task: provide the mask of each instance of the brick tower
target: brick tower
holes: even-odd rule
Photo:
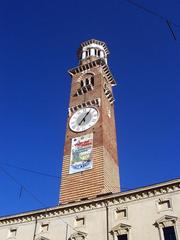
[[[89,198],[93,198],[101,194],[120,191],[119,174],[116,137],[116,133],[114,113],[114,100],[112,91],[112,87],[116,85],[116,83],[107,65],[107,57],[109,52],[105,43],[103,42],[92,39],[81,44],[78,51],[79,65],[69,71],[72,78],[72,82],[69,109],[69,115],[67,121],[67,126],[64,150],[64,155],[62,171],[60,198],[60,203],[64,204],[69,202],[78,201]]]

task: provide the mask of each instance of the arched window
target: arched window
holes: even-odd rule
[[[94,85],[94,75],[90,73],[86,74],[83,78],[80,83],[81,87],[81,88],[86,87],[89,85],[95,86]]]
[[[74,95],[74,97],[85,94],[86,92],[91,91],[93,90],[94,82],[94,74],[92,73],[88,73],[84,75],[79,82],[80,86],[79,87],[76,91]]]
[[[101,51],[99,49],[98,51],[98,55],[100,58],[100,55]]]
[[[94,86],[94,77],[91,77],[91,85]]]
[[[95,49],[95,56],[97,56],[97,49]]]
[[[87,77],[85,81],[87,87],[88,84],[89,86],[89,79]]]

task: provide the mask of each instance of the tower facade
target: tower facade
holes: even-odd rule
[[[109,52],[106,43],[92,39],[81,44],[78,51],[79,65],[69,71],[72,78],[72,81],[66,133],[64,151],[64,156],[62,170],[61,186],[60,191],[60,203],[64,204],[65,203],[83,200],[89,198],[93,198],[101,194],[120,191],[119,173],[116,136],[116,131],[114,113],[114,99],[112,91],[112,87],[116,85],[116,83],[107,65],[107,59]]]

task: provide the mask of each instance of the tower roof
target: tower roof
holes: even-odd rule
[[[81,43],[79,48],[78,51],[78,56],[80,51],[81,53],[82,48],[89,45],[94,43],[95,44],[99,45],[103,47],[106,54],[108,55],[109,53],[109,51],[105,43],[105,42],[94,39],[90,39],[90,40],[85,41]]]

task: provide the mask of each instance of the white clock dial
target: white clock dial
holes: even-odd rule
[[[74,113],[70,119],[69,124],[70,129],[73,131],[77,132],[81,132],[86,130],[93,126],[98,121],[99,117],[99,112],[96,108],[92,107],[87,107],[80,109]]]

